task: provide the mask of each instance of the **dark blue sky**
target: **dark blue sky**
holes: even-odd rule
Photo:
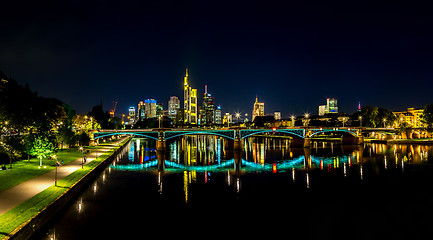
[[[256,94],[265,104],[265,113],[281,111],[283,116],[308,112],[317,115],[318,105],[325,103],[327,97],[337,97],[341,112],[354,113],[358,103],[380,106],[394,110],[401,110],[407,107],[420,107],[433,102],[433,12],[429,1],[409,1],[405,4],[393,2],[384,3],[357,1],[281,1],[245,1],[233,3],[233,1],[52,1],[45,4],[34,1],[27,3],[13,2],[3,5],[0,20],[0,69],[23,84],[27,83],[42,96],[58,98],[80,112],[86,112],[102,100],[107,111],[113,100],[118,99],[117,113],[127,112],[128,106],[136,106],[138,101],[153,97],[166,106],[170,96],[175,95],[183,99],[183,77],[186,66],[190,71],[191,84],[202,95],[206,84],[217,105],[222,105],[223,111],[251,113]]]

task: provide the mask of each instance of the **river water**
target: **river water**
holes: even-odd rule
[[[40,239],[98,239],[191,238],[247,238],[274,237],[316,239],[420,239],[433,234],[433,151],[430,145],[399,145],[371,144],[343,146],[335,142],[314,142],[311,148],[290,148],[288,140],[282,139],[248,138],[244,143],[244,150],[242,154],[227,150],[223,139],[211,136],[188,136],[169,143],[167,152],[161,155],[156,153],[154,140],[133,139],[112,164],[69,207],[35,238]]]

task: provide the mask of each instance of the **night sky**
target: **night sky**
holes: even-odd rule
[[[217,105],[221,105],[224,112],[251,113],[256,94],[265,104],[265,113],[281,111],[284,119],[291,114],[318,113],[318,105],[325,104],[327,97],[338,98],[340,111],[351,114],[356,111],[358,100],[363,105],[373,105],[400,111],[408,107],[420,107],[433,102],[433,8],[428,1],[408,1],[404,4],[391,1],[384,3],[357,1],[287,1],[283,4],[271,1],[168,1],[164,0],[146,1],[56,1],[43,3],[39,1],[10,1],[2,3],[0,17],[0,69],[23,85],[27,83],[42,96],[57,98],[70,105],[79,113],[85,113],[102,100],[105,110],[109,110],[114,99],[118,100],[117,113],[126,113],[129,106],[137,106],[138,101],[153,98],[167,106],[169,97],[175,95],[183,101],[183,76],[188,66],[191,86],[197,88],[201,98],[206,83]]]

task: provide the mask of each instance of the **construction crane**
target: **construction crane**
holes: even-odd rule
[[[113,118],[114,118],[114,116],[117,104],[117,102],[119,101],[115,100],[114,99],[112,107],[110,111],[110,117]]]

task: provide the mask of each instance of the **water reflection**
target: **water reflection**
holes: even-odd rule
[[[246,204],[247,217],[253,215],[253,209],[263,210],[274,204],[284,210],[278,210],[288,214],[296,210],[291,206],[317,206],[316,212],[305,208],[292,214],[297,216],[304,211],[308,216],[316,214],[312,219],[318,219],[318,226],[322,225],[326,214],[321,215],[322,201],[335,208],[344,203],[363,203],[355,206],[363,208],[362,213],[377,209],[376,202],[370,200],[381,194],[385,195],[394,190],[400,192],[401,186],[390,188],[381,188],[392,181],[386,177],[404,176],[403,182],[415,166],[421,166],[431,163],[433,154],[432,146],[422,145],[398,145],[370,144],[347,146],[330,142],[314,142],[311,148],[291,148],[287,139],[248,138],[243,143],[244,151],[234,151],[229,148],[230,142],[216,136],[187,136],[167,144],[167,152],[158,152],[153,148],[155,141],[143,139],[134,139],[97,181],[90,185],[87,197],[80,196],[71,207],[71,218],[79,222],[84,222],[91,215],[102,215],[109,219],[109,214],[103,215],[114,210],[116,219],[127,219],[123,210],[145,215],[154,210],[157,214],[170,212],[170,217],[184,214],[182,206],[188,210],[197,209],[197,216],[203,213],[201,209],[213,209],[222,204],[221,212],[227,212],[224,207],[232,210],[244,207],[239,203]],[[401,193],[397,193],[395,198],[386,200],[391,203],[402,197]],[[346,212],[350,205],[343,205],[341,212]],[[378,183],[379,188],[372,187],[370,192],[368,187]],[[351,222],[339,217],[338,222]],[[45,236],[54,236],[52,229]],[[99,222],[89,220],[88,225]],[[98,219],[106,223],[103,216]],[[281,215],[276,215],[276,219],[280,219]],[[131,203],[131,199],[135,201],[135,205]],[[64,234],[59,231],[59,237]],[[194,215],[189,213],[192,220]],[[134,231],[134,227],[127,230]]]

